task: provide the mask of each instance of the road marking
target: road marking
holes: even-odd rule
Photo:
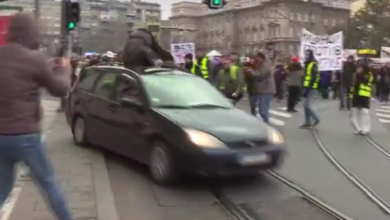
[[[278,109],[282,110],[287,111],[287,107],[278,107]],[[299,113],[301,110],[297,109],[296,109]]]
[[[270,109],[270,113],[273,115],[274,115],[286,118],[291,118],[292,116],[292,114],[282,112],[278,111],[277,111]]]
[[[390,110],[388,109],[376,109],[377,112],[390,113]]]
[[[390,106],[380,106],[380,108],[385,109],[390,109]]]
[[[281,120],[271,117],[270,116],[269,121],[270,123],[277,126],[284,126],[285,124],[285,122]]]
[[[386,114],[378,113],[375,114],[379,117],[390,118],[390,115]]]
[[[382,123],[390,123],[390,120],[384,119],[379,118],[378,120]]]

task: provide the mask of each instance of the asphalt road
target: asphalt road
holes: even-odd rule
[[[217,200],[210,190],[210,184],[217,188],[225,196],[245,210],[253,216],[257,216],[258,219],[283,219],[302,220],[306,219],[315,220],[325,220],[332,219],[321,212],[302,199],[300,194],[281,182],[265,174],[256,179],[236,178],[213,179],[197,178],[192,178],[184,180],[180,187],[166,188],[157,186],[150,181],[147,175],[147,169],[143,166],[117,155],[110,153],[106,153],[106,158],[108,165],[108,169],[118,213],[121,220],[130,219],[147,219],[151,220],[170,219],[174,220],[179,219],[187,219],[191,220],[206,219],[228,219],[227,213],[217,205]],[[318,108],[323,109],[325,104],[321,102]],[[284,106],[277,103],[273,106],[277,108]],[[239,106],[246,109],[244,101]],[[335,172],[332,166],[328,168]],[[310,178],[308,183],[314,183]],[[298,112],[299,119],[302,119]],[[312,161],[313,165],[317,162]],[[359,191],[355,192],[360,195]]]
[[[300,194],[268,175],[261,175],[256,179],[228,178],[220,179],[191,178],[184,180],[180,187],[165,188],[155,185],[149,180],[146,167],[130,160],[111,153],[107,152],[105,154],[115,202],[120,220],[137,219],[159,220],[164,219],[178,220],[184,219],[193,220],[208,219],[219,220],[228,219],[228,214],[219,204],[215,196],[210,189],[210,184],[218,189],[221,193],[257,219],[268,219],[277,220],[281,219],[304,220],[326,220],[330,218],[303,200]],[[355,220],[365,220],[369,219],[384,220],[389,218],[358,186],[344,175],[325,155],[316,142],[309,130],[296,129],[303,122],[302,110],[286,120],[284,126],[278,127],[283,133],[288,144],[289,153],[284,165],[278,173],[333,207]],[[379,146],[375,147],[362,137],[353,135],[353,131],[349,123],[348,113],[338,111],[338,102],[317,100],[313,105],[322,120],[317,129],[317,133],[326,148],[344,167],[386,203],[390,203],[390,194],[388,189],[390,178],[387,171],[390,164],[390,158],[386,156],[386,152],[390,152],[389,139],[387,125],[379,122],[374,106],[372,112],[372,133],[370,138]],[[279,109],[284,106],[283,103],[273,103],[273,109]],[[247,103],[243,102],[238,105],[244,110],[249,110]]]

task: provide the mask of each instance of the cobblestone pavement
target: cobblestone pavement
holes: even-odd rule
[[[59,104],[57,101],[44,100],[43,102],[45,118],[43,124],[44,129],[46,132],[46,146],[48,154],[53,163],[53,166],[56,172],[56,176],[69,203],[69,207],[75,219],[92,220],[117,220],[117,217],[104,158],[101,153],[90,149],[77,147],[73,145],[70,129],[66,122],[63,114],[61,113],[56,117]],[[34,183],[32,179],[21,179],[19,178],[15,185],[13,192],[3,210],[3,215],[0,220],[53,220],[55,219],[47,207],[45,202]]]

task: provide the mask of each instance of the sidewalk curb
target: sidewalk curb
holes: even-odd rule
[[[98,220],[119,220],[114,199],[113,192],[111,186],[111,182],[108,175],[108,171],[105,159],[103,155],[99,152],[91,151],[95,158],[96,163],[94,163],[92,167],[93,176],[94,184],[95,182],[96,201]]]

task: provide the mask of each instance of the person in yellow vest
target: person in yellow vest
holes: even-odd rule
[[[310,128],[319,124],[320,120],[318,116],[314,112],[311,107],[311,103],[313,99],[314,92],[319,89],[320,73],[319,67],[316,61],[312,50],[305,50],[305,60],[304,67],[305,65],[305,70],[303,78],[303,88],[304,103],[303,101],[305,120],[304,124],[299,127],[302,128]]]
[[[357,71],[353,77],[353,81],[352,86],[350,90],[350,98],[352,101],[352,116],[351,114],[352,123],[356,129],[355,132],[356,135],[367,135],[370,131],[371,126],[370,123],[370,117],[369,113],[370,103],[372,95],[372,86],[374,81],[374,77],[373,73],[369,69],[368,64],[362,64],[358,66]]]
[[[217,84],[219,90],[229,99],[233,100],[233,104],[235,104],[242,99],[244,91],[245,91],[245,83],[243,73],[241,68],[232,61],[232,60],[229,59],[224,62],[224,66],[223,67],[219,72],[216,78],[216,86]]]
[[[210,81],[211,80],[210,76],[212,63],[206,55],[202,50],[198,50],[196,59],[194,61],[193,66],[190,72],[201,77],[205,79]]]

